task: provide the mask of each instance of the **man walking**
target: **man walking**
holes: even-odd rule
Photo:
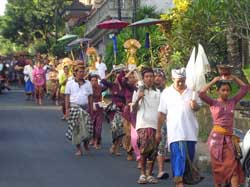
[[[160,103],[158,111],[158,125],[156,138],[159,143],[161,136],[161,129],[163,124],[165,124],[165,116],[167,120],[167,130],[168,144],[170,145],[171,159],[172,170],[176,187],[183,187],[183,176],[185,171],[185,167],[186,159],[189,157],[192,162],[195,154],[195,146],[197,141],[198,131],[198,123],[193,112],[199,109],[199,106],[193,97],[193,91],[187,88],[185,83],[186,79],[185,67],[180,69],[172,70],[172,77],[174,84],[164,90],[161,96]]]
[[[81,142],[84,142],[84,146],[87,151],[88,149],[88,141],[92,138],[93,132],[93,126],[92,126],[89,113],[92,114],[93,108],[93,101],[92,96],[93,92],[91,83],[84,79],[85,69],[83,65],[78,65],[75,69],[75,78],[67,82],[65,92],[66,114],[68,121],[68,131],[66,134],[67,138],[75,144],[77,148],[76,156],[81,156],[82,154]],[[88,114],[87,109],[89,112]]]
[[[141,164],[141,174],[138,181],[139,184],[154,183],[158,183],[157,179],[152,176],[153,167],[157,153],[157,146],[156,142],[155,137],[157,126],[157,110],[159,105],[160,97],[160,91],[154,87],[154,71],[150,68],[144,68],[142,71],[142,76],[144,85],[140,87],[138,91],[134,93],[132,103],[133,101],[133,107],[134,111],[137,111],[136,124],[136,128],[138,135],[138,145],[140,152],[141,156],[140,160]],[[148,170],[146,174],[146,169]],[[147,164],[148,168],[146,168]]]

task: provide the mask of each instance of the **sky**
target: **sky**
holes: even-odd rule
[[[0,0],[0,15],[4,15],[5,6],[7,2],[7,0]]]

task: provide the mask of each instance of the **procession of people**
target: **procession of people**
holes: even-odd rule
[[[237,137],[233,136],[233,127],[234,109],[236,105],[247,93],[250,87],[236,76],[231,74],[216,77],[197,92],[193,88],[189,88],[186,83],[187,74],[185,67],[173,69],[168,80],[163,68],[143,67],[139,68],[135,66],[131,67],[120,65],[115,66],[109,73],[101,55],[96,58],[95,66],[89,66],[82,61],[74,61],[69,58],[59,60],[41,56],[37,54],[33,59],[24,59],[22,74],[17,62],[18,77],[23,77],[26,101],[35,101],[39,107],[45,104],[45,95],[53,104],[62,106],[62,118],[68,125],[66,137],[76,148],[75,156],[79,157],[91,150],[92,145],[96,150],[102,149],[102,127],[104,123],[110,124],[112,141],[108,151],[111,155],[120,156],[125,152],[128,161],[136,160],[136,166],[139,170],[137,184],[154,184],[161,180],[168,179],[171,174],[176,187],[182,187],[186,184],[199,183],[203,178],[199,172],[190,175],[190,168],[195,167],[194,163],[198,138],[199,125],[195,114],[205,102],[209,105],[213,122],[213,128],[208,139],[208,145],[211,157],[211,164],[215,187],[219,187],[225,184],[229,184],[233,187],[237,187],[244,182],[244,173],[240,162],[239,149],[237,141]],[[239,93],[230,99],[231,85],[232,81],[236,82],[240,89]],[[217,84],[218,99],[211,98],[207,93],[214,84]],[[165,169],[165,162],[170,160],[172,174],[167,173]],[[110,97],[106,98],[104,93],[108,93]],[[159,170],[154,172],[155,166]]]

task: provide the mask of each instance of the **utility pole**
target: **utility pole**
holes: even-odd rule
[[[132,18],[132,20],[133,24],[136,20],[136,16],[137,6],[137,0],[132,0],[133,5],[131,6],[133,7],[132,10],[133,11]],[[132,30],[133,34],[133,38],[135,38],[136,40],[137,36],[136,31],[136,27],[133,27]]]
[[[121,0],[117,0],[118,10],[118,20],[121,20],[122,19],[121,10]]]

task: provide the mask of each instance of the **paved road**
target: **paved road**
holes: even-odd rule
[[[80,158],[74,156],[74,150],[70,143],[67,142],[64,135],[67,127],[66,123],[60,120],[61,115],[60,108],[52,105],[48,101],[44,106],[40,107],[31,102],[24,101],[22,90],[13,90],[0,96],[0,187],[59,187],[80,186],[103,187],[132,187],[141,186],[136,184],[139,172],[136,168],[136,162],[126,161],[125,156],[117,157],[109,155],[108,150],[111,140],[109,130],[109,126],[105,124],[103,134],[104,138],[103,143],[103,149],[99,151],[91,149],[91,153]],[[200,184],[196,187],[212,187],[212,177],[208,174],[204,174],[207,178]],[[156,187],[165,186],[174,186],[171,180],[162,181],[156,185],[151,185]],[[169,166],[167,163],[167,169],[170,173]]]

